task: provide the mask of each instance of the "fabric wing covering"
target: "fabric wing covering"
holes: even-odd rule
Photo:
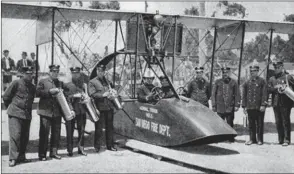
[[[70,21],[86,19],[105,20],[120,20],[124,21],[129,19],[136,14],[140,14],[137,12],[132,12],[109,10],[103,10],[76,8],[69,8],[53,6],[27,5],[6,2],[2,4],[2,18],[32,19],[38,19],[36,18],[44,13],[49,9],[52,10],[54,7],[58,12],[55,13],[55,21],[69,20]],[[179,24],[181,23],[189,28],[210,29],[214,27],[222,28],[223,27],[242,22],[243,20],[246,24],[245,32],[266,32],[271,29],[273,29],[275,33],[290,34],[294,34],[294,23],[286,22],[272,22],[256,21],[252,21],[237,19],[215,18],[210,17],[206,17],[178,15],[169,15],[161,14],[167,16],[177,16]],[[152,14],[150,13],[140,13],[141,14]]]

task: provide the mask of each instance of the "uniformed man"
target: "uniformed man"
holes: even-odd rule
[[[268,83],[269,89],[269,91],[272,95],[272,104],[275,115],[276,125],[277,127],[279,144],[281,144],[284,146],[288,146],[291,142],[291,124],[290,119],[291,109],[293,105],[293,101],[286,95],[278,92],[278,89],[283,85],[287,84],[287,80],[290,88],[294,89],[294,80],[292,76],[286,73],[284,69],[283,62],[279,61],[280,62],[276,62],[273,64],[275,71],[275,76],[274,76],[270,78]]]
[[[169,77],[164,76],[160,76],[159,79],[161,83],[162,86],[161,87],[162,90],[164,94],[163,93],[163,98],[171,98],[175,96],[173,91],[172,90],[172,89],[169,83],[168,84],[168,80],[167,78]]]
[[[254,143],[258,143],[258,145],[262,145],[263,143],[263,134],[264,116],[267,103],[267,87],[266,83],[264,79],[258,76],[259,68],[259,66],[253,65],[255,66],[250,66],[250,72],[251,76],[249,80],[245,82],[243,86],[242,99],[242,106],[244,109],[244,114],[248,114],[249,126],[249,132],[250,140],[245,143],[246,145],[250,145]],[[257,134],[257,140],[256,137],[256,132]]]
[[[64,85],[64,93],[66,97],[69,101],[72,106],[76,116],[75,118],[69,121],[66,121],[67,142],[67,146],[68,156],[73,156],[73,136],[75,125],[76,122],[77,124],[78,136],[78,154],[84,155],[88,155],[84,152],[84,136],[86,121],[86,109],[84,105],[85,104],[79,103],[81,102],[81,98],[85,93],[84,84],[85,84],[89,83],[81,75],[81,68],[79,67],[71,67],[70,69],[72,77],[72,81]]]
[[[210,86],[208,81],[204,78],[203,79],[203,74],[204,68],[202,67],[197,67],[195,68],[196,72],[196,78],[189,83],[188,86],[188,90],[187,94],[189,98],[191,98],[196,101],[197,101],[206,106],[209,107],[208,100],[209,102],[210,96]]]
[[[240,106],[240,93],[239,88],[237,82],[230,77],[230,68],[228,67],[223,67],[222,69],[221,67],[222,73],[222,78],[217,80],[216,81],[213,87],[211,99],[212,99],[212,107],[213,111],[217,112],[220,117],[225,120],[226,120],[228,124],[232,127],[233,127],[234,116],[234,112],[238,111],[238,110]],[[231,139],[230,142],[234,142],[234,139]]]
[[[12,74],[11,76],[10,71],[15,70],[15,65],[14,60],[9,57],[9,52],[8,50],[4,50],[3,52],[4,56],[1,60],[1,66],[3,77],[2,75],[3,81],[4,91],[5,91],[7,87],[8,87],[12,80]]]
[[[23,74],[23,78],[13,81],[11,85],[7,89],[3,95],[3,100],[6,107],[8,107],[7,112],[9,119],[9,132],[10,136],[9,149],[9,166],[12,167],[18,163],[25,162],[30,162],[30,160],[27,160],[25,154],[26,148],[29,141],[30,127],[31,120],[32,116],[32,105],[34,100],[35,92],[35,87],[32,83],[33,75],[33,67],[23,67],[19,70]]]
[[[62,159],[57,153],[59,144],[61,127],[61,118],[63,115],[61,108],[57,100],[54,96],[59,92],[60,88],[63,88],[63,83],[58,80],[59,71],[60,65],[49,65],[50,72],[49,73],[49,77],[40,80],[37,86],[36,95],[38,97],[40,97],[39,106],[37,112],[40,116],[39,149],[38,156],[39,154],[39,160],[46,161],[46,157],[48,146],[48,140],[50,128],[51,128],[50,151],[50,157],[57,159]]]
[[[155,77],[154,74],[151,69],[147,69],[144,74],[143,77],[143,83],[137,90],[137,97],[139,102],[150,103],[156,102],[156,101],[153,94],[152,95],[151,90],[156,86],[152,84]]]
[[[97,70],[97,77],[93,78],[89,83],[88,90],[89,96],[93,98],[95,102],[97,108],[100,112],[100,117],[99,121],[95,122],[95,130],[94,147],[96,151],[97,152],[101,151],[100,150],[102,134],[103,121],[105,122],[106,134],[106,143],[107,149],[112,151],[116,151],[118,150],[114,147],[113,140],[113,122],[114,106],[112,101],[114,96],[113,97],[109,91],[109,87],[113,84],[109,83],[111,82],[105,78],[105,72],[106,66],[101,64],[102,65],[98,65]]]

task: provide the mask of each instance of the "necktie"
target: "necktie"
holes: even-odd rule
[[[6,62],[6,69],[10,69],[9,61],[8,57],[5,58]]]
[[[24,64],[23,62],[25,68],[27,65],[26,59],[24,59]]]

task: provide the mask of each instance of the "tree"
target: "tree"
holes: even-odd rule
[[[227,1],[221,1],[217,4],[217,8],[220,8],[218,9],[224,8],[223,13],[221,13],[225,16],[231,16],[243,18],[247,16],[249,14],[246,14],[246,9],[243,5],[236,3],[230,3]]]
[[[236,3],[231,3],[227,1],[220,1],[216,6],[216,10],[212,13],[211,17],[216,17],[219,12],[222,12],[222,15],[227,16],[232,16],[236,17],[243,18],[247,15],[246,13],[246,9],[243,5]],[[184,50],[184,52],[186,51],[189,56],[190,54],[191,56],[198,55],[199,52],[197,48],[199,38],[198,35],[199,32],[198,29],[193,29],[189,31],[191,32],[185,32],[184,35],[185,40],[184,41],[186,48],[186,50]],[[213,43],[213,39],[214,37],[210,33],[206,35],[205,39],[206,47],[207,49],[205,54],[209,57],[212,55],[207,53],[212,53]],[[235,60],[236,55],[237,56],[234,52],[230,51],[219,51],[218,55],[223,55],[220,57],[227,57],[228,59]],[[199,11],[197,7],[193,6],[189,9],[185,9],[184,12],[187,15],[192,15],[199,16]]]
[[[83,6],[83,2],[81,1],[53,1],[51,2],[56,2],[60,5],[70,7],[72,7],[73,3],[78,4],[81,8]]]
[[[186,31],[184,33],[184,48],[183,48],[185,53],[190,56],[198,56],[198,49],[199,31],[198,29],[186,29]],[[184,12],[186,16],[187,15],[199,16],[199,12],[197,7],[193,6],[189,9],[186,8]]]
[[[267,60],[269,51],[269,37],[265,34],[259,34],[251,41],[245,44],[244,51],[245,49],[244,58],[245,62],[243,63],[252,62],[255,58],[258,62]],[[292,35],[288,35],[291,40],[287,41],[283,39],[280,35],[277,35],[277,36],[273,38],[272,44],[272,48],[271,53],[274,55],[276,59],[288,62],[294,62],[294,56],[293,58],[294,52],[294,36]],[[294,22],[294,14],[289,14],[291,15],[286,15],[284,19],[285,21]]]
[[[282,50],[288,46],[286,46],[286,42],[285,40],[281,38],[282,37],[278,35],[273,39],[272,50],[272,54],[274,54],[277,59],[284,59],[282,54],[281,53]]]
[[[290,34],[288,35],[289,39],[289,40],[287,44],[284,48],[285,48],[282,53],[284,60],[292,62],[294,62],[294,55],[293,57],[294,53],[294,34]],[[284,21],[293,22],[294,22],[294,14],[289,14],[291,15],[285,15]]]
[[[118,1],[112,1],[104,3],[99,1],[92,1],[91,4],[92,5],[88,8],[97,9],[111,9],[118,10],[120,9],[120,5]]]
[[[267,58],[269,50],[269,38],[267,34],[259,34],[251,41],[245,44],[244,49],[244,62],[251,62],[255,59],[259,62],[265,61],[263,60],[267,59]]]
[[[189,9],[185,8],[184,14],[187,15],[199,16],[199,12],[197,7],[193,6]]]

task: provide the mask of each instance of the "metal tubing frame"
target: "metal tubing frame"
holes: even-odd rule
[[[242,21],[242,30],[243,28],[242,35],[241,45],[240,52],[240,58],[239,63],[238,78],[238,86],[240,85],[241,71],[242,65],[243,51],[244,42],[245,32],[245,27],[246,25],[244,21]]]
[[[135,98],[136,94],[136,81],[137,65],[138,52],[139,38],[139,25],[140,27],[139,23],[140,19],[140,15],[138,13],[137,15],[137,25],[136,40],[136,48],[135,53],[136,51],[135,58],[135,63],[134,67],[135,65],[134,75],[134,79],[133,94],[133,98]]]
[[[177,16],[175,16],[174,19],[175,26],[174,31],[174,39],[173,52],[172,67],[172,74],[171,79],[173,83],[174,81],[174,70],[175,62],[176,50],[177,49],[176,46],[177,39],[176,41],[177,31]]]
[[[166,34],[166,35],[163,36],[163,44],[161,48],[161,50],[164,49],[169,36],[171,29],[173,24],[171,23]],[[164,29],[164,26],[163,27]]]
[[[115,38],[114,49],[114,53],[116,53],[117,49],[117,34],[118,26],[118,22],[116,19],[115,24]],[[115,80],[116,66],[116,55],[113,60],[114,61],[113,64],[113,85],[115,85]]]
[[[52,9],[52,22],[51,37],[52,37],[51,40],[52,45],[51,50],[51,64],[54,64],[54,39],[55,25],[55,12],[56,8],[54,6]]]
[[[121,25],[121,21],[118,21],[119,26],[121,35],[124,45],[124,47],[126,47],[126,43],[124,37]]]
[[[214,30],[214,37],[212,55],[211,71],[210,80],[210,94],[212,94],[212,89],[213,75],[214,62],[215,54],[216,41],[217,35],[217,28],[215,25]]]
[[[275,30],[271,29],[270,30],[270,39],[269,50],[267,63],[266,76],[266,80],[268,80],[269,76],[268,78],[268,74],[270,62],[271,61],[270,58],[272,46],[273,32]]]
[[[126,53],[123,61],[123,64],[121,73],[119,77],[120,77],[119,84],[120,85],[121,84],[122,76],[124,71],[125,65],[127,55]]]
[[[140,15],[142,22],[142,29],[144,37],[144,39],[146,46],[147,49],[151,49],[149,47],[149,43],[146,35],[145,28],[145,24],[143,18],[143,17],[144,16]]]

